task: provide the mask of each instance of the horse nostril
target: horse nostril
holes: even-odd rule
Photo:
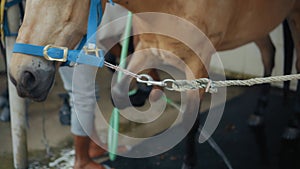
[[[21,79],[21,83],[24,88],[28,90],[30,90],[34,88],[36,83],[36,78],[34,74],[32,72],[28,71],[24,71],[22,76]]]

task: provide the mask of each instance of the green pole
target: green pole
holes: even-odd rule
[[[112,115],[110,119],[110,125],[108,133],[108,141],[109,157],[111,161],[114,161],[116,158],[117,149],[118,145],[118,141],[119,121],[119,110],[116,108],[114,108],[112,112]],[[121,53],[120,62],[119,66],[122,68],[125,68],[126,64],[126,58],[128,54],[128,49],[131,31],[132,25],[132,14],[133,13],[129,12],[128,13],[127,21],[124,34],[125,38],[123,41],[123,44]],[[118,82],[120,82],[121,78],[122,78],[123,74],[122,72],[118,72],[117,81]]]

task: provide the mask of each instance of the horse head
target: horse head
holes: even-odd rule
[[[50,0],[52,1],[44,0],[27,0],[24,19],[21,28],[20,28],[16,42],[21,43],[43,46],[50,44],[66,47],[70,49],[74,48],[79,42],[86,32],[89,7],[89,0]],[[60,62],[55,62],[49,61],[43,58],[18,53],[14,53],[11,59],[9,67],[9,72],[10,78],[14,85],[16,86],[19,96],[31,98],[36,101],[42,101],[46,99],[54,80],[56,69],[60,66]]]

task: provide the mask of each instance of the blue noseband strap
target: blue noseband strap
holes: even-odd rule
[[[71,63],[85,64],[98,67],[102,67],[104,63],[104,58],[103,53],[105,53],[101,50],[95,51],[99,53],[98,54],[94,53],[95,55],[90,55],[84,52],[84,50],[68,50],[67,53],[66,62]],[[14,46],[13,52],[15,53],[19,53],[36,56],[40,57],[44,57],[45,47],[43,46],[32,45],[30,44],[16,43]],[[64,50],[59,48],[51,47],[46,51],[49,56],[54,60],[63,59],[64,55]],[[99,57],[95,56],[96,55],[100,56]]]
[[[84,64],[98,67],[102,67],[104,64],[104,51],[97,48],[96,45],[96,36],[92,36],[97,30],[98,25],[101,22],[103,14],[102,4],[102,0],[90,0],[90,11],[89,15],[88,26],[87,37],[83,39],[79,46],[78,46],[77,50],[70,50],[66,48],[62,47],[58,47],[50,45],[45,46],[31,45],[33,44],[16,43],[13,49],[13,53],[19,53],[36,56],[43,57],[48,60],[55,61],[59,61],[64,62],[64,65],[69,65],[72,63]],[[88,38],[88,45],[86,46],[82,45],[86,43]],[[108,1],[113,5],[113,0]]]

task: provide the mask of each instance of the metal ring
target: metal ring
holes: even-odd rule
[[[136,77],[137,82],[142,83],[147,83],[145,84],[150,85],[152,84],[148,82],[153,81],[153,79],[150,75],[146,74],[140,74],[142,75],[138,75],[137,79]],[[146,80],[142,80],[142,78],[146,78]]]
[[[170,79],[165,79],[164,81],[163,79],[163,83],[165,88],[166,89],[170,91],[171,91],[175,90],[173,89],[173,85],[175,81],[176,80]]]

